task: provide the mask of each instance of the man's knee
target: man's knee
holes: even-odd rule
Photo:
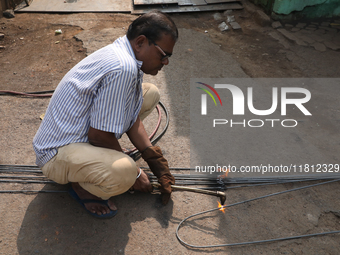
[[[156,106],[158,103],[160,99],[160,94],[158,88],[154,85],[150,83],[144,83],[142,84],[143,90],[143,98],[144,98],[142,106],[140,113],[140,117],[142,120],[149,115]]]
[[[124,157],[114,161],[112,165],[110,167],[110,171],[111,173],[109,178],[108,179],[112,181],[113,185],[112,186],[116,186],[116,182],[120,187],[122,189],[122,193],[126,191],[135,183],[136,177],[138,174],[138,169],[135,162],[134,163],[133,159],[126,155],[124,155]]]
[[[160,94],[159,90],[154,84],[150,83],[144,83],[142,84],[143,92],[143,97],[149,99],[149,98],[154,100],[158,102],[160,98]]]
[[[121,194],[125,192],[132,187],[136,180],[136,177],[138,173],[138,169],[134,161],[128,156],[122,154],[122,156],[111,161],[102,162],[101,166],[97,166],[102,170],[98,171],[94,171],[86,178],[86,182],[82,183],[79,183],[82,187],[91,193],[95,195],[104,199]]]

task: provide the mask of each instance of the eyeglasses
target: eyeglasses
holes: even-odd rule
[[[162,48],[154,42],[150,40],[158,50],[162,53],[163,57],[162,56],[161,61],[163,61],[167,59],[172,56],[172,54],[168,54],[164,52]]]

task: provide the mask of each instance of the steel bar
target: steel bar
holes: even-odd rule
[[[55,182],[51,181],[45,181],[39,180],[41,181],[37,180],[36,181],[34,180],[0,180],[0,183],[29,183],[44,184],[56,184]]]
[[[200,179],[205,180],[214,180],[221,179],[226,181],[229,183],[247,183],[251,182],[255,183],[264,182],[275,182],[285,180],[299,180],[303,181],[318,180],[335,179],[340,177],[340,173],[335,173],[337,174],[316,175],[309,177],[299,175],[295,176],[291,175],[292,176],[270,177],[265,177],[267,178],[261,177],[245,178],[243,177],[239,178],[235,177],[229,178],[218,178],[218,176],[206,177],[208,176],[189,174],[172,174],[178,178],[187,178],[191,180],[196,179],[196,180]],[[25,172],[29,170],[35,171],[37,173],[42,174],[41,170],[37,166],[23,165],[0,165],[0,173],[3,172],[9,171],[9,172],[13,171],[18,172],[20,171]],[[190,168],[180,168],[174,167],[176,168],[170,168],[170,170],[190,170]],[[147,170],[148,168],[144,167],[140,167]],[[31,171],[28,172],[32,173]],[[149,174],[152,176],[154,175]]]
[[[25,173],[36,174],[41,174],[42,176],[42,172],[41,171],[33,170],[27,170],[11,169],[0,169],[0,173],[12,173],[16,174],[19,173],[23,173],[27,174]]]
[[[330,180],[339,178],[340,174],[324,174],[307,177],[303,176],[296,176],[266,177],[238,178],[234,177],[234,178],[225,177],[194,174],[189,174],[173,173],[176,180],[176,185],[187,186],[200,186],[200,189],[209,190],[215,190],[219,191],[234,188],[252,187],[256,186],[280,184],[299,182],[311,181]],[[44,184],[53,183],[53,182],[44,177],[39,167],[27,165],[0,165],[0,182],[23,183],[40,183]],[[151,182],[157,182],[157,177],[150,173],[147,173]],[[182,168],[176,167],[169,169],[176,170],[190,170],[190,168]],[[19,176],[16,174],[35,175],[37,176]],[[11,176],[7,176],[2,174],[9,174],[10,172]],[[239,186],[235,186],[235,184],[240,184]]]
[[[0,193],[24,193],[28,194],[43,193],[67,193],[68,191],[51,190],[0,190]]]
[[[15,168],[24,168],[28,169],[26,168],[31,169],[40,169],[38,166],[34,165],[0,165],[0,169],[3,168],[12,168],[10,169]]]
[[[193,180],[192,182],[189,178],[189,180],[183,180],[179,179],[179,181],[176,177],[176,184],[179,185],[203,185],[211,187],[208,189],[214,189],[215,186],[217,190],[226,189],[226,185],[228,185],[228,189],[235,188],[249,187],[280,184],[293,183],[307,181],[320,181],[320,179],[292,180],[286,180],[274,182],[246,183],[243,185],[236,186],[232,186],[230,185],[240,184],[238,183],[230,183],[219,180],[212,181],[196,180],[198,181]],[[34,183],[55,183],[42,176],[31,177],[27,176],[1,176],[0,174],[0,182],[33,182],[31,181],[32,179]],[[152,182],[158,180],[155,178],[151,178],[150,181]],[[7,179],[12,179],[13,180],[9,180]],[[7,180],[2,180],[2,179],[6,179]]]
[[[10,176],[0,175],[0,178],[10,179],[8,178],[17,179],[43,179],[47,180],[48,179],[44,176]]]

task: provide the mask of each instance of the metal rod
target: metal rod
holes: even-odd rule
[[[27,194],[44,193],[67,193],[68,191],[51,190],[0,190],[0,193],[23,193]]]
[[[42,172],[41,171],[31,170],[26,170],[10,169],[0,169],[0,173],[29,173],[42,174]]]
[[[9,178],[16,179],[43,179],[47,180],[48,179],[44,176],[8,176],[0,175],[0,178],[9,179]]]
[[[56,184],[55,182],[51,181],[34,180],[0,180],[0,183],[29,183],[44,184]]]
[[[218,191],[214,191],[206,190],[195,188],[179,186],[175,185],[171,185],[171,188],[175,191],[185,191],[197,193],[203,194],[216,196],[220,198],[222,206],[224,204],[226,199],[226,195],[224,192]],[[159,188],[161,185],[158,183],[152,183],[153,186]]]

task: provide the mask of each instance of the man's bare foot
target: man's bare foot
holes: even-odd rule
[[[88,210],[93,213],[95,213],[100,216],[100,215],[104,215],[110,213],[111,209],[112,211],[117,210],[117,208],[111,200],[108,200],[108,203],[109,207],[106,206],[102,204],[96,203],[86,203],[84,204],[87,210]],[[79,197],[81,199],[85,199],[102,200],[102,199],[92,194],[85,190],[77,183],[72,183],[72,187]]]

